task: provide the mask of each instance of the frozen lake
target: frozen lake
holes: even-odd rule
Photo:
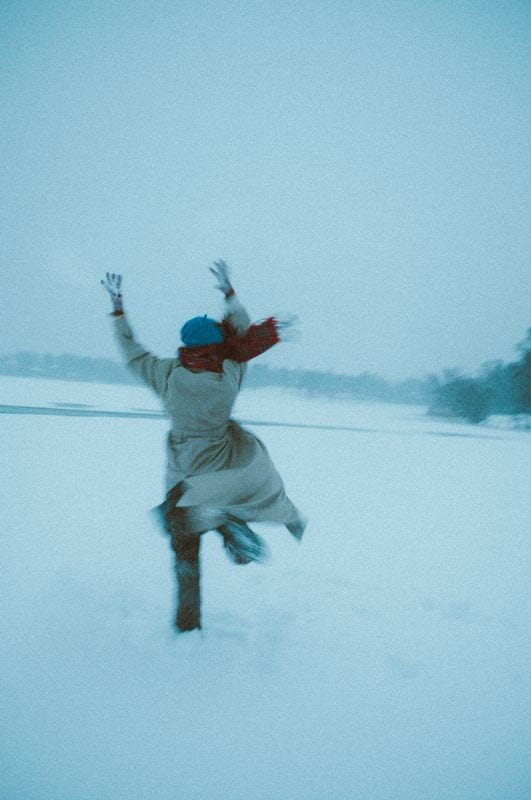
[[[203,631],[178,636],[173,633],[174,583],[170,548],[148,513],[162,498],[166,425],[155,398],[143,387],[98,385],[0,377],[1,430],[3,517],[0,564],[2,587],[1,723],[3,738],[0,796],[9,800],[522,800],[531,796],[530,525],[531,434],[505,428],[501,419],[480,427],[428,419],[421,408],[304,399],[280,390],[243,391],[235,414],[265,441],[291,496],[311,520],[300,546],[282,529],[257,524],[272,550],[268,564],[238,567],[228,562],[214,533],[202,538]],[[34,414],[15,413],[17,406],[33,407]]]

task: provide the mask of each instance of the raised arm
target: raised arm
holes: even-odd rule
[[[230,281],[228,265],[224,261],[220,260],[214,262],[215,268],[211,266],[210,270],[217,280],[216,288],[223,292],[225,297],[226,309],[224,314],[224,318],[234,329],[238,334],[242,335],[246,331],[250,324],[251,320],[246,310],[237,297]]]
[[[152,354],[141,344],[135,338],[131,328],[125,316],[123,308],[123,298],[121,292],[121,275],[107,272],[106,279],[100,281],[111,297],[113,308],[111,315],[113,319],[115,337],[129,367],[158,394],[162,394],[169,374],[174,364],[174,359],[160,359]]]

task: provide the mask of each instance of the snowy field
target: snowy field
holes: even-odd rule
[[[267,565],[239,567],[229,563],[214,533],[202,541],[203,632],[173,634],[174,588],[171,553],[148,511],[162,499],[165,419],[62,416],[60,410],[157,411],[157,400],[143,388],[0,377],[1,405],[54,408],[60,415],[0,413],[2,512],[1,720],[2,734],[1,800],[525,800],[531,796],[530,497],[531,435],[494,425],[476,427],[429,419],[420,408],[309,400],[278,390],[243,391],[235,414],[266,442],[293,499],[311,520],[301,545],[280,528],[257,526],[272,551]],[[299,427],[257,424],[270,421]]]

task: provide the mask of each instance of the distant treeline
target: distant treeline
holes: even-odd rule
[[[367,371],[358,375],[339,374],[329,371],[275,368],[259,363],[249,364],[245,386],[252,388],[275,386],[295,389],[309,396],[350,399],[356,401],[375,401],[422,405],[427,405],[430,414],[459,418],[475,423],[482,422],[491,414],[531,415],[531,328],[529,328],[527,338],[516,347],[521,358],[508,364],[499,361],[486,363],[477,377],[464,376],[456,370],[445,370],[441,376],[429,375],[421,379],[415,378],[393,381]],[[19,352],[11,355],[0,355],[0,374],[16,376],[120,384],[136,384],[138,379],[125,366],[109,359],[91,358],[67,354],[57,355],[28,352]]]
[[[245,385],[250,388],[273,386],[294,388],[312,396],[342,397],[363,401],[375,400],[389,402],[426,404],[434,379],[410,379],[394,382],[367,372],[356,376],[335,373],[327,371],[274,368],[264,364],[252,363],[248,368]],[[20,352],[9,355],[0,355],[0,374],[16,376],[120,384],[137,384],[138,380],[133,373],[124,366],[109,359],[90,358],[68,354],[56,355],[31,352]]]
[[[0,355],[0,374],[13,376],[108,383],[115,384],[130,384],[136,382],[134,377],[126,367],[109,359],[92,358],[68,354],[57,355],[46,353],[37,353],[29,351],[22,351],[12,354]]]
[[[278,386],[296,389],[310,396],[319,396],[350,399],[358,401],[376,401],[412,404],[424,404],[430,395],[431,380],[410,378],[399,381],[391,381],[373,373],[365,372],[358,375],[339,374],[329,371],[288,369],[284,368],[271,368],[266,365],[250,365],[246,380],[246,386],[254,387]]]

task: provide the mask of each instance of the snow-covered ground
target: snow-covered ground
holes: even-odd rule
[[[315,427],[250,426],[266,443],[294,500],[311,519],[301,546],[283,529],[256,525],[271,546],[269,563],[238,568],[227,560],[214,533],[205,536],[202,545],[203,632],[173,634],[174,586],[171,553],[148,510],[162,499],[166,420],[0,414],[2,521],[0,573],[2,661],[0,798],[12,800],[522,800],[531,796],[531,728],[529,708],[531,680],[529,549],[531,434],[496,427],[459,425],[426,418],[423,409],[304,399],[280,390],[243,391],[235,416],[244,420],[288,422]],[[0,404],[120,410],[157,410],[157,401],[145,388],[0,378]]]

